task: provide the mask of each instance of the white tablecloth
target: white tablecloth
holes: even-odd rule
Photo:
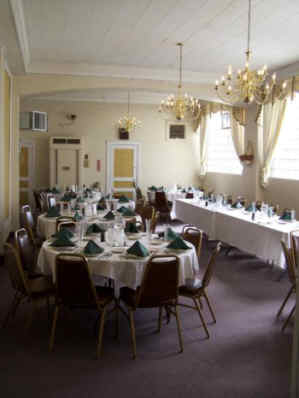
[[[213,205],[206,207],[199,203],[191,199],[179,199],[176,205],[176,216],[187,223],[193,224],[202,229],[208,234],[211,239],[216,239],[227,243],[264,260],[275,264],[283,268],[285,264],[281,246],[281,239],[289,246],[290,240],[290,233],[299,227],[299,222],[281,223],[276,217],[270,220],[262,219],[259,212],[256,213],[256,221],[251,221],[251,213],[246,213],[242,210],[236,209],[229,210],[226,208],[220,208]]]
[[[89,257],[88,262],[92,276],[99,276],[111,278],[119,283],[135,289],[141,284],[143,274],[148,258],[132,259],[127,259],[118,254],[113,253],[113,255],[109,257],[105,257],[106,252],[111,252],[111,247],[107,246],[106,243],[97,241],[98,244],[105,248],[105,252],[97,257]],[[190,279],[194,277],[194,272],[198,270],[199,266],[196,252],[193,246],[187,242],[191,249],[177,254],[180,259],[179,284],[181,285],[185,283],[186,279]],[[49,242],[45,241],[41,249],[38,258],[37,266],[39,271],[45,274],[52,275],[55,282],[54,268],[55,270],[55,257],[60,252],[49,246]],[[143,238],[139,240],[146,246],[158,252],[165,254],[165,247],[168,243],[163,243],[158,249],[157,246],[148,246],[146,238]],[[128,246],[132,245],[135,241],[128,241]],[[74,250],[78,252],[82,251],[82,247]]]

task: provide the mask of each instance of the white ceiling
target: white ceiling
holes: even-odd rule
[[[175,45],[178,41],[184,42],[183,57],[183,82],[211,83],[226,71],[228,63],[237,68],[244,66],[246,45],[248,0],[10,0],[26,72],[32,73],[85,74],[104,76],[166,80],[177,80],[178,51]],[[299,13],[299,0],[252,0],[252,45],[253,55],[252,64],[255,68],[266,63],[271,69],[277,69],[299,61],[299,47],[297,42]],[[9,0],[1,0],[0,13],[2,22],[2,8]],[[16,74],[20,72],[18,63],[14,62]],[[21,54],[16,50],[16,57]]]

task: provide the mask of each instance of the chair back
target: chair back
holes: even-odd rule
[[[147,192],[148,200],[149,204],[154,205],[155,203],[156,191],[152,190],[148,190]]]
[[[281,243],[283,250],[286,262],[287,270],[289,279],[291,284],[294,285],[296,282],[295,259],[292,248],[288,248],[283,240]]]
[[[19,253],[14,246],[8,243],[4,243],[4,247],[5,265],[8,271],[11,283],[13,289],[19,292],[23,295],[28,295],[29,293],[27,278],[22,265],[21,259]]]
[[[21,207],[20,220],[21,227],[25,228],[29,228],[32,230],[36,229],[35,228],[35,224],[33,216],[31,209],[29,205],[25,205]]]
[[[40,191],[40,200],[42,211],[42,212],[46,212],[48,210],[47,193],[42,191],[41,193]]]
[[[47,198],[48,208],[51,208],[56,206],[56,199],[54,195],[48,195]]]
[[[216,259],[221,249],[221,242],[219,242],[216,247],[213,251],[211,255],[206,269],[202,280],[202,287],[205,288],[208,286],[212,277],[213,272]]]
[[[201,252],[203,235],[203,231],[202,231],[195,227],[186,227],[188,228],[183,228],[183,232],[182,235],[183,239],[193,244],[196,250],[198,258],[200,257]]]
[[[179,268],[179,258],[174,255],[155,255],[150,258],[145,269],[142,282],[137,294],[137,307],[157,307],[171,300],[176,300],[178,296]]]
[[[299,256],[298,252],[299,248],[299,230],[295,230],[291,232],[291,245],[292,253],[294,257],[294,263],[296,268],[298,267],[299,261]]]
[[[65,228],[67,227],[73,230],[76,226],[76,222],[74,221],[73,217],[69,216],[61,216],[56,219],[56,231],[59,231],[61,227],[59,226],[62,224],[63,224],[63,228]]]
[[[189,199],[193,199],[194,198],[194,194],[191,192],[187,192],[186,195],[186,197],[184,198]]]
[[[137,202],[139,200],[143,200],[143,195],[141,189],[138,187],[137,186],[135,190],[136,192],[136,198]]]
[[[137,210],[139,215],[140,215],[142,220],[144,232],[146,229],[146,220],[153,220],[155,215],[155,209],[154,207],[150,205],[146,205],[146,206],[141,207]]]
[[[82,255],[78,254],[59,253],[56,258],[55,270],[56,276],[56,296],[59,303],[70,306],[97,306],[97,294],[91,278],[86,258]]]
[[[38,212],[42,212],[42,206],[41,201],[40,192],[39,192],[35,190],[34,189],[33,194],[35,202],[36,210],[38,210]]]
[[[16,231],[15,232],[15,243],[20,255],[21,261],[25,270],[30,272],[34,272],[35,268],[36,256],[36,247],[32,238],[29,233],[25,228],[22,228]]]

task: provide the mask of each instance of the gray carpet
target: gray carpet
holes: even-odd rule
[[[289,286],[286,276],[278,282],[279,273],[255,258],[234,250],[228,257],[220,253],[209,293],[216,312],[217,324],[209,324],[211,338],[206,340],[197,312],[181,307],[181,317],[185,350],[180,355],[174,318],[168,326],[164,323],[160,334],[156,334],[157,320],[157,310],[139,310],[136,315],[137,345],[137,360],[132,361],[128,322],[121,317],[119,342],[114,339],[114,323],[112,318],[106,323],[102,358],[95,361],[94,313],[89,311],[75,311],[63,313],[58,321],[56,343],[54,353],[48,353],[48,329],[46,309],[40,310],[28,335],[24,332],[23,326],[28,309],[26,304],[21,307],[14,321],[5,329],[0,329],[0,373],[1,397],[41,397],[45,398],[110,397],[127,396],[136,397],[194,397],[213,398],[224,397],[287,398],[290,380],[292,325],[288,327],[284,334],[279,331],[287,313],[286,309],[280,321],[275,321],[275,314]],[[0,320],[4,317],[12,297],[12,292],[5,269],[0,266]],[[205,246],[201,263],[203,271],[209,251]],[[211,320],[205,306],[204,311],[206,319]],[[294,297],[286,308],[291,308]]]

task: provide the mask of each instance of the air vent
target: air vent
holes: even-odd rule
[[[83,142],[83,138],[81,137],[76,138],[72,137],[51,137],[50,140],[50,146],[54,146],[57,149],[60,145],[67,146],[69,145],[72,149],[78,149],[82,148]]]
[[[67,144],[67,139],[63,138],[53,138],[53,144]]]
[[[81,139],[67,139],[67,143],[70,144],[81,144]]]

